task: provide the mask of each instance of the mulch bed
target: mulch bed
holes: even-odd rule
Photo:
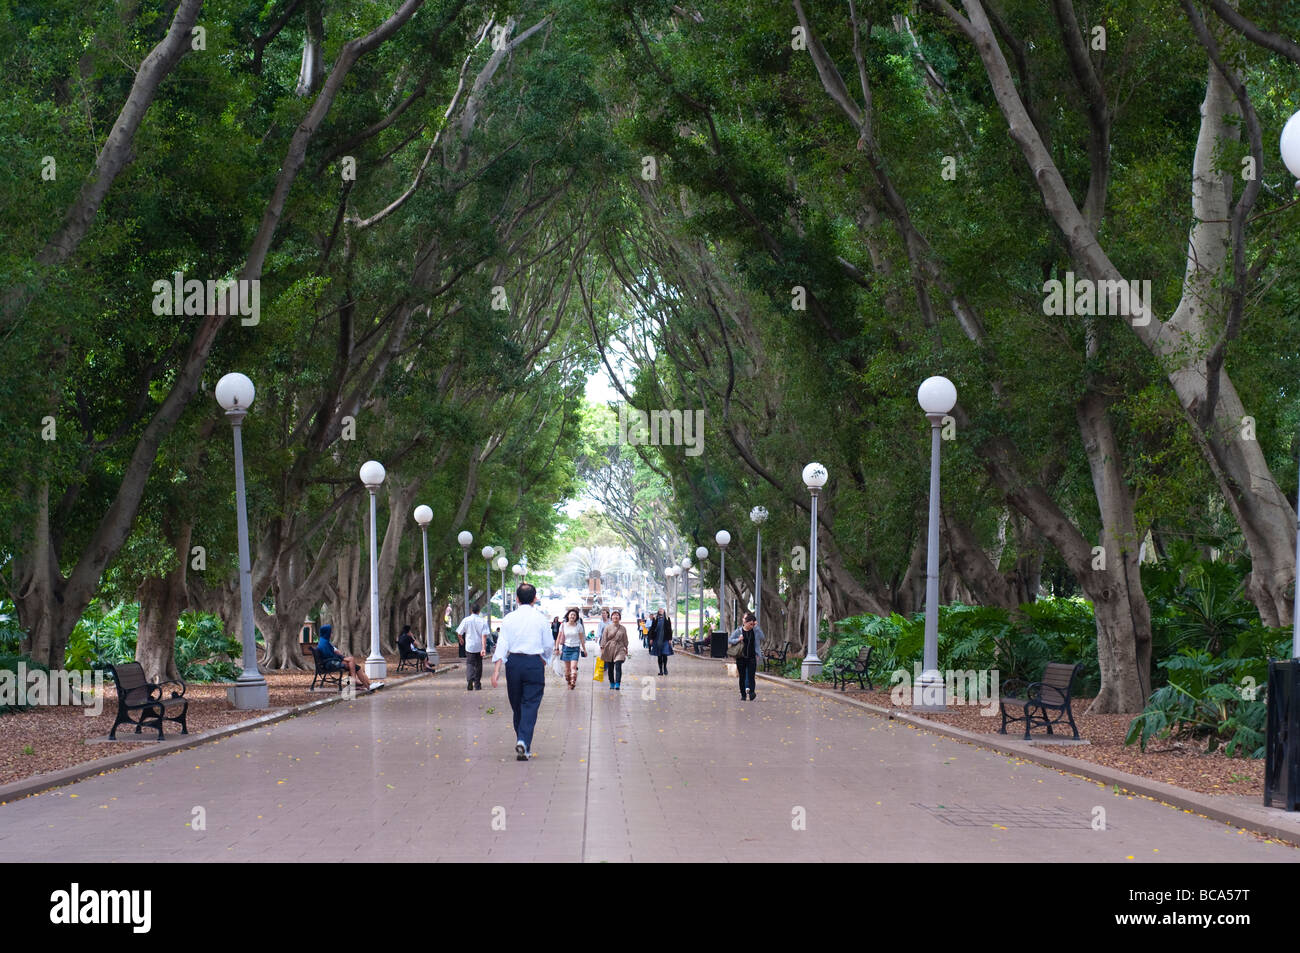
[[[87,739],[107,738],[117,712],[117,697],[111,676],[106,675],[102,713],[89,718],[82,707],[42,706],[0,715],[0,783],[7,783],[129,751],[145,750],[151,745],[125,741],[87,744]],[[245,721],[261,715],[332,697],[338,692],[332,688],[311,692],[312,672],[266,672],[270,705],[267,711],[236,710],[227,699],[228,683],[188,684],[185,697],[190,700],[187,726],[191,735]],[[441,663],[457,661],[456,647],[438,646]],[[165,739],[181,738],[178,725],[164,722]],[[117,738],[135,737],[133,726],[122,726]],[[390,677],[397,675],[398,658],[387,658]],[[139,737],[157,736],[146,729]],[[411,673],[409,665],[403,676]]]
[[[1086,714],[1093,698],[1075,697],[1072,707],[1081,738],[1090,741],[1088,745],[1042,745],[1042,749],[1205,794],[1247,795],[1263,798],[1264,759],[1228,758],[1219,751],[1207,754],[1204,742],[1184,742],[1151,738],[1144,753],[1137,744],[1126,746],[1123,739],[1134,716],[1127,714]],[[956,708],[944,713],[913,712],[909,708],[895,706],[888,691],[861,690],[855,684],[842,694],[885,708],[892,708],[975,733],[997,733],[1001,723],[1000,715],[984,716],[976,706]],[[1023,723],[1018,730],[1009,724],[1007,738],[1023,740]],[[1071,738],[1068,723],[1061,730],[1066,738]],[[1039,729],[1033,734],[1036,741],[1043,732]]]

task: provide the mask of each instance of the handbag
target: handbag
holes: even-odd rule
[[[744,641],[743,636],[741,640],[733,644],[728,644],[726,652],[728,658],[734,659],[738,659],[743,651]]]
[[[594,670],[593,681],[603,681],[605,665],[603,658],[597,657]]]

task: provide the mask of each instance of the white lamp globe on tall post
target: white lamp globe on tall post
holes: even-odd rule
[[[818,625],[817,598],[818,579],[817,572],[817,556],[818,524],[817,509],[819,493],[828,480],[828,471],[822,464],[813,461],[803,469],[802,479],[811,496],[811,522],[809,564],[809,624],[806,654],[801,666],[801,678],[806,681],[821,671],[822,665],[817,649]]]
[[[516,608],[520,607],[519,606],[517,594],[518,587],[523,583],[523,576],[525,571],[521,564],[517,563],[510,568],[515,578],[516,590]]]
[[[379,586],[377,552],[376,495],[386,476],[385,468],[377,461],[371,460],[363,464],[360,470],[360,479],[369,492],[369,537],[371,604],[370,620],[371,624],[371,650],[365,661],[366,675],[372,679],[386,677],[386,662],[380,651],[379,600]]]
[[[709,551],[705,546],[698,546],[695,553],[698,570],[697,574],[699,586],[700,624],[700,638],[704,638],[706,633],[704,607],[704,574],[703,563],[708,559]]]
[[[684,577],[683,587],[685,600],[684,606],[685,606],[684,620],[685,630],[682,637],[686,637],[689,633],[690,618],[689,603],[690,594],[689,589],[689,584],[690,570],[692,567],[692,560],[688,557],[683,557],[680,564]],[[701,620],[701,633],[703,628]]]
[[[952,382],[943,376],[933,376],[923,381],[917,392],[918,403],[931,424],[931,472],[930,476],[926,594],[926,611],[922,671],[919,682],[913,689],[913,703],[919,710],[946,711],[944,679],[938,669],[937,638],[939,586],[939,515],[941,427],[946,416],[956,404],[957,394]]]
[[[491,592],[491,582],[490,578],[493,558],[496,556],[496,549],[491,546],[485,546],[481,551],[481,555],[485,560],[487,577],[487,584],[484,591],[484,600],[488,619],[489,631],[491,626],[492,614],[490,598]]]
[[[219,379],[214,396],[232,424],[234,446],[241,615],[242,673],[228,692],[228,698],[237,710],[264,710],[270,706],[266,680],[257,667],[251,572],[251,566],[241,433],[242,421],[255,397],[255,387],[248,377],[239,373],[230,373]]]
[[[501,582],[502,608],[502,615],[504,616],[507,610],[507,604],[504,577],[505,570],[509,562],[507,557],[503,553],[497,557],[495,564],[499,571]]]
[[[425,648],[431,659],[436,663],[437,657],[435,653],[432,617],[431,592],[428,558],[427,533],[428,526],[433,517],[433,510],[428,505],[418,505],[414,511],[413,515],[422,532],[423,564],[426,627],[425,634]]]
[[[730,532],[721,529],[715,536],[715,541],[720,551],[720,585],[718,593],[720,620],[720,625],[723,631],[729,634],[731,630],[727,624],[727,615],[726,608],[727,600],[725,586],[725,556],[726,548],[731,540]]]
[[[1300,110],[1292,115],[1284,126],[1280,139],[1279,147],[1282,160],[1295,179],[1300,180]],[[1296,184],[1300,188],[1300,181]]]
[[[1300,191],[1300,110],[1289,118],[1283,129],[1280,139],[1280,152],[1284,163],[1296,180],[1296,189]],[[1295,587],[1293,613],[1293,658],[1300,659],[1300,522],[1297,526],[1296,557],[1296,565],[1297,581]],[[1297,495],[1297,513],[1300,513],[1300,491]]]
[[[769,513],[763,506],[754,506],[750,512],[750,518],[756,527],[756,551],[754,597],[754,614],[761,629],[761,585],[762,581],[761,562],[761,526],[768,519]]]
[[[464,614],[467,618],[470,614],[468,572],[468,550],[473,542],[473,534],[465,529],[459,533],[457,539],[463,550],[463,592]]]
[[[677,602],[676,577],[680,571],[678,567],[674,564],[669,566],[665,571],[666,582],[665,585],[665,594],[671,599],[673,612],[671,618],[671,623],[674,629],[677,630]]]

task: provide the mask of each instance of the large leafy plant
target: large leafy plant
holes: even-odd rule
[[[1138,742],[1144,751],[1151,737],[1206,740],[1208,752],[1221,747],[1228,756],[1242,754],[1254,758],[1263,757],[1267,708],[1263,690],[1250,683],[1237,683],[1235,677],[1245,663],[1241,659],[1217,658],[1203,649],[1184,647],[1173,657],[1159,663],[1169,681],[1153,693],[1145,710],[1132,721],[1125,739],[1126,744]]]

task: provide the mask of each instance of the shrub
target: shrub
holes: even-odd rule
[[[0,600],[0,652],[18,653],[20,643],[25,634],[18,624],[16,608],[11,600]]]
[[[135,656],[139,611],[139,604],[122,602],[106,610],[100,603],[92,603],[71,633],[65,653],[64,666],[69,669],[95,669],[132,660]]]
[[[44,672],[50,671],[47,667],[35,661],[28,656],[6,650],[0,650],[0,671],[6,671],[14,673],[14,678],[17,678],[19,663],[24,663],[27,671],[38,670]],[[33,706],[17,704],[15,698],[15,704],[7,704],[0,700],[0,714],[24,710]]]
[[[239,677],[242,668],[229,659],[242,653],[242,646],[239,639],[226,634],[219,618],[210,614],[195,612],[183,612],[179,619],[175,658],[182,679],[189,682],[225,681]]]
[[[938,661],[940,669],[998,670],[1001,681],[1016,677],[1030,682],[1040,678],[1045,663],[1055,660],[1085,663],[1081,693],[1099,686],[1095,629],[1091,605],[1082,599],[1046,599],[1023,605],[1014,614],[1003,608],[954,604],[940,607]],[[911,676],[924,651],[924,612],[907,618],[895,613],[885,617],[867,614],[838,621],[828,661],[851,665],[864,645],[874,646],[870,673],[874,682],[890,685],[894,671],[903,670]]]
[[[1125,740],[1126,744],[1138,742],[1144,751],[1150,737],[1207,739],[1207,751],[1215,751],[1222,743],[1225,755],[1231,756],[1240,753],[1252,758],[1263,757],[1267,708],[1263,690],[1249,693],[1230,681],[1242,665],[1242,660],[1215,657],[1207,650],[1186,646],[1173,657],[1157,664],[1166,672],[1168,682],[1152,694],[1144,711],[1131,722]]]

